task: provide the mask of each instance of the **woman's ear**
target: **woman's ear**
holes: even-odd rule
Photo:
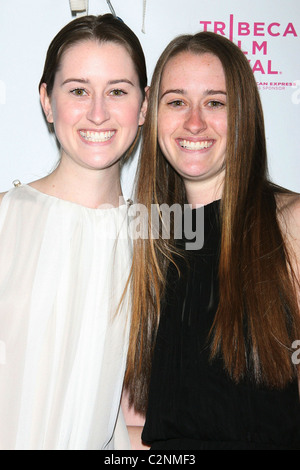
[[[140,112],[139,125],[143,125],[144,123],[147,111],[148,103],[149,90],[150,88],[148,85],[145,89],[145,97],[143,102],[141,108]]]
[[[44,83],[42,83],[40,87],[40,101],[45,114],[46,118],[49,123],[53,123],[53,116],[51,102],[50,98],[47,93],[47,85]]]

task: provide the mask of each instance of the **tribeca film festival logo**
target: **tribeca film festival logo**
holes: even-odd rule
[[[270,57],[269,44],[268,40],[275,37],[290,38],[297,38],[298,36],[296,29],[293,23],[281,24],[277,22],[255,22],[251,23],[244,21],[236,21],[234,15],[230,14],[228,22],[220,21],[199,21],[204,31],[212,29],[215,33],[224,35],[236,43],[248,58],[250,64],[253,72],[261,76],[257,83],[259,89],[268,90],[283,90],[287,88],[297,88],[292,96],[292,101],[295,105],[300,103],[300,80],[281,81],[279,77],[283,73],[279,68]],[[252,40],[251,45],[246,48],[244,39],[249,39],[249,36]],[[270,81],[264,80],[267,75]],[[237,38],[236,42],[233,38]]]

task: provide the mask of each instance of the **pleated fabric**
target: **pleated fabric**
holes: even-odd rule
[[[0,449],[15,450],[90,450],[115,448],[114,432],[119,411],[119,406],[126,361],[130,318],[128,293],[120,310],[116,312],[129,272],[132,252],[128,229],[127,205],[104,209],[91,209],[44,194],[27,185],[22,185],[11,190],[5,195],[0,207]],[[124,422],[120,419],[118,426],[123,446],[129,445]]]

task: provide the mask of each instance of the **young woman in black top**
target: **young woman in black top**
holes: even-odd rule
[[[297,363],[297,342],[300,338],[299,289],[300,257],[300,196],[273,184],[268,177],[263,113],[255,79],[247,59],[241,50],[223,36],[207,32],[194,35],[183,35],[173,40],[160,57],[152,79],[137,186],[136,199],[150,210],[166,205],[190,203],[196,222],[199,211],[204,211],[204,244],[202,249],[187,250],[185,238],[178,242],[172,235],[169,239],[151,237],[151,217],[148,238],[136,240],[132,276],[135,295],[126,384],[135,409],[147,413],[142,439],[154,449],[300,449],[300,412]],[[148,386],[151,372],[151,380],[148,398]]]

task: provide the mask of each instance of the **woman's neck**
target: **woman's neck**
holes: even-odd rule
[[[124,202],[122,195],[119,166],[115,166],[104,170],[94,170],[83,168],[66,168],[62,161],[57,168],[49,175],[39,180],[30,183],[31,186],[40,191],[49,195],[65,200],[76,203],[89,208],[97,208],[102,205],[105,205],[117,207]]]
[[[223,190],[223,181],[213,185],[208,182],[199,182],[189,181],[185,183],[185,187],[187,199],[188,203],[194,208],[200,205],[206,205],[216,200],[221,199]]]

